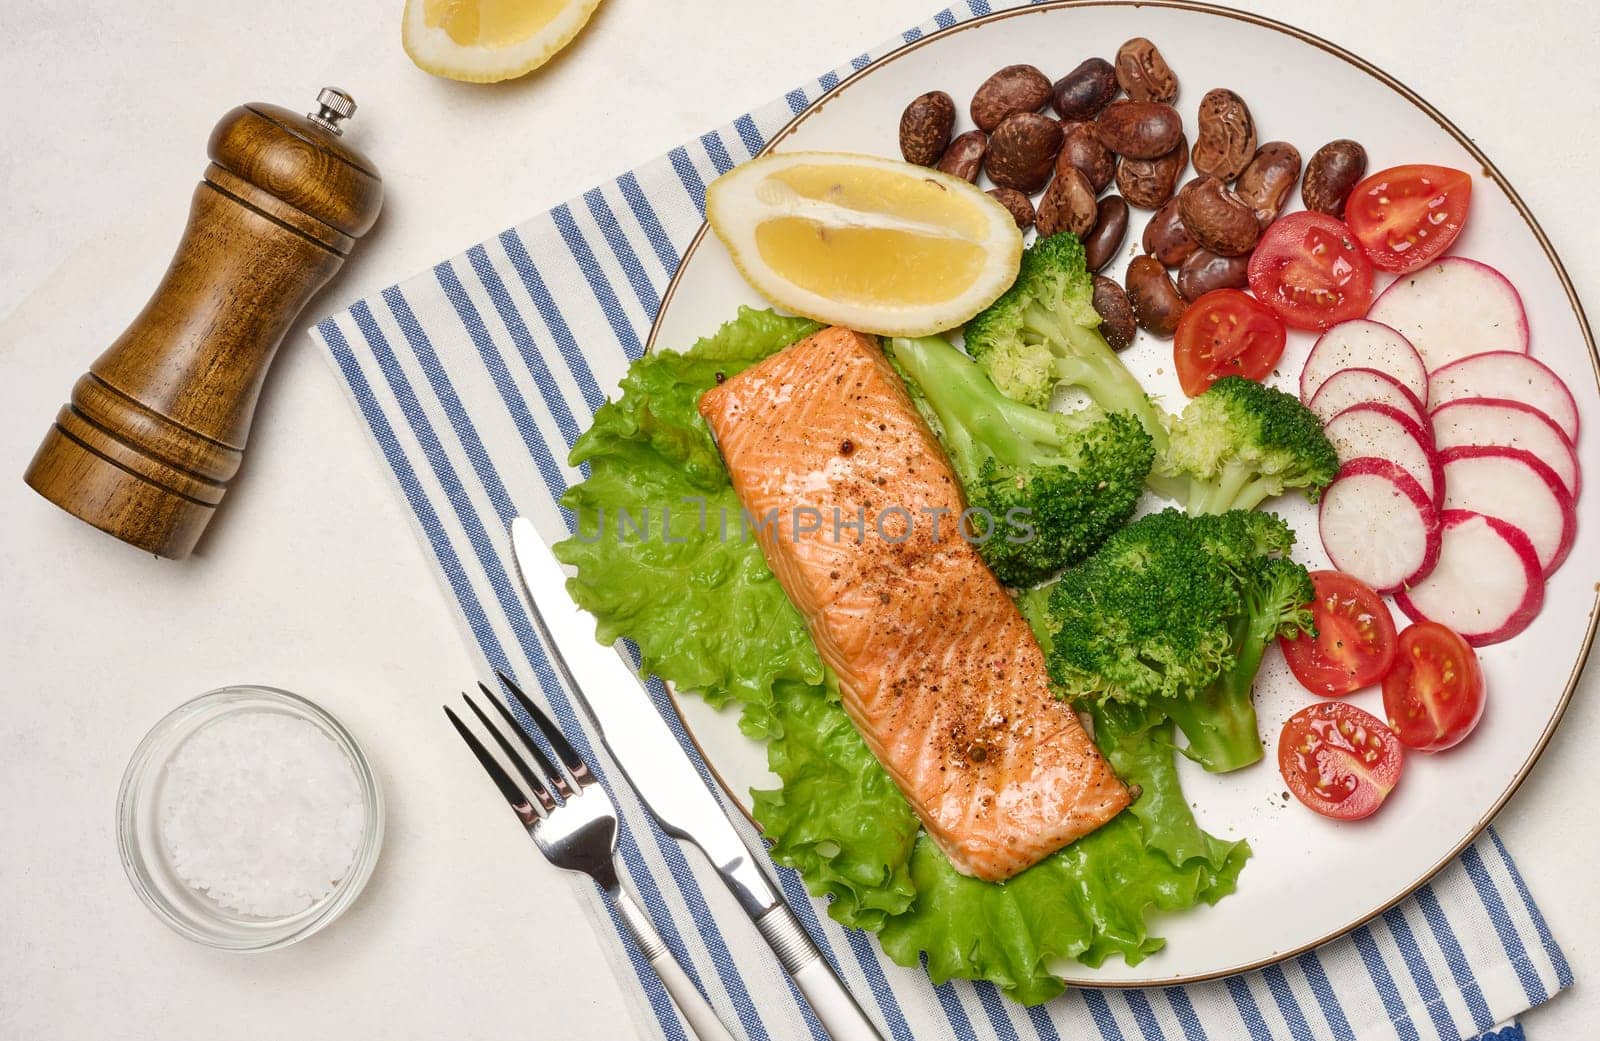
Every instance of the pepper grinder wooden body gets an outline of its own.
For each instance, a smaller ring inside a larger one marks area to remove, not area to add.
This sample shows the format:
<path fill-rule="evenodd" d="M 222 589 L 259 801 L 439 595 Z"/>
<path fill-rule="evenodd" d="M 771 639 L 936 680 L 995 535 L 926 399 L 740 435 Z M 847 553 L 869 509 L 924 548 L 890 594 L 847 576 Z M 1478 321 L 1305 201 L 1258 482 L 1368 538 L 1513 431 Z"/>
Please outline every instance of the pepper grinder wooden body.
<path fill-rule="evenodd" d="M 26 483 L 58 506 L 120 540 L 163 557 L 182 558 L 191 552 L 241 465 L 260 388 L 282 339 L 309 299 L 338 271 L 357 240 L 371 228 L 381 206 L 382 182 L 371 162 L 341 141 L 339 121 L 355 112 L 352 99 L 331 87 L 318 96 L 320 111 L 304 116 L 277 106 L 253 103 L 232 110 L 215 126 L 208 145 L 209 164 L 194 194 L 188 223 L 169 268 L 144 310 L 77 382 L 25 474 Z"/>

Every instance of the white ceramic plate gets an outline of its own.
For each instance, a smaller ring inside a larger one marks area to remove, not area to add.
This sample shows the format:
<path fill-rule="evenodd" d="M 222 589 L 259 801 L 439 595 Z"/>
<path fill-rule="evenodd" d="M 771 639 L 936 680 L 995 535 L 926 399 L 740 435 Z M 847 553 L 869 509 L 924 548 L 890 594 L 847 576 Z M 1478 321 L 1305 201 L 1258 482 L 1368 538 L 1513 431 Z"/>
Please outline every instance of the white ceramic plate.
<path fill-rule="evenodd" d="M 1129 36 L 1145 35 L 1158 44 L 1183 85 L 1178 102 L 1193 141 L 1197 101 L 1212 86 L 1227 85 L 1251 105 L 1260 140 L 1287 139 L 1306 157 L 1333 138 L 1352 137 L 1366 145 L 1371 171 L 1402 163 L 1436 163 L 1473 171 L 1471 220 L 1453 252 L 1492 263 L 1520 288 L 1529 315 L 1534 356 L 1556 370 L 1576 394 L 1584 428 L 1578 451 L 1589 475 L 1600 475 L 1600 405 L 1593 343 L 1564 271 L 1532 219 L 1492 166 L 1448 121 L 1390 77 L 1322 40 L 1254 16 L 1183 3 L 1054 5 L 1002 13 L 929 36 L 846 80 L 776 137 L 773 149 L 851 151 L 896 156 L 898 116 L 908 100 L 932 88 L 947 90 L 963 111 L 976 86 L 1003 64 L 1032 62 L 1056 78 L 1090 55 L 1110 57 Z M 1222 836 L 1248 838 L 1254 850 L 1236 893 L 1215 906 L 1155 921 L 1167 949 L 1132 968 L 1115 958 L 1096 971 L 1073 963 L 1059 968 L 1071 982 L 1102 986 L 1183 983 L 1260 966 L 1336 937 L 1410 894 L 1477 836 L 1531 768 L 1563 712 L 1592 639 L 1600 538 L 1580 537 L 1569 559 L 1549 584 L 1544 610 L 1524 635 L 1481 652 L 1490 702 L 1481 726 L 1466 744 L 1439 756 L 1412 754 L 1390 803 L 1366 822 L 1342 823 L 1320 818 L 1287 795 L 1272 754 L 1283 721 L 1314 698 L 1295 683 L 1275 648 L 1264 664 L 1255 695 L 1268 754 L 1261 764 L 1216 777 L 1183 762 L 1183 786 L 1204 827 Z M 722 322 L 742 303 L 762 303 L 737 274 L 718 240 L 702 232 L 679 272 L 653 331 L 652 344 L 687 345 Z M 760 747 L 739 734 L 733 719 L 687 697 L 680 704 L 688 725 L 736 799 L 747 800 L 750 786 L 771 786 Z M 1171 344 L 1142 334 L 1124 358 L 1136 375 L 1174 411 L 1184 403 L 1172 372 Z M 1312 567 L 1325 567 L 1313 508 L 1297 497 L 1273 504 L 1301 535 L 1296 556 Z M 1293 332 L 1274 382 L 1292 392 L 1312 337 Z M 1105 273 L 1119 280 L 1150 213 L 1135 209 L 1123 253 Z M 1381 696 L 1374 688 L 1350 700 L 1382 717 Z M 1580 534 L 1600 522 L 1590 502 L 1580 502 Z"/>

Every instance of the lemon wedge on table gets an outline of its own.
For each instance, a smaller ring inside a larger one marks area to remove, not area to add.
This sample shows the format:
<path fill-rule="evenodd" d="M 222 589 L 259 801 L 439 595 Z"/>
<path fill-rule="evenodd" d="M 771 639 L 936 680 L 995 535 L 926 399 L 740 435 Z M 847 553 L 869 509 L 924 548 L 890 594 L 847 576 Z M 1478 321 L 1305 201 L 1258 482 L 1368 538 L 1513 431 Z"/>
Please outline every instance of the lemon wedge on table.
<path fill-rule="evenodd" d="M 959 326 L 991 303 L 1016 279 L 1023 238 L 1008 210 L 966 181 L 923 167 L 867 155 L 796 152 L 765 157 L 738 166 L 709 185 L 706 195 L 707 219 L 747 282 L 770 301 L 801 316 L 870 333 L 909 336 L 930 334 Z"/>
<path fill-rule="evenodd" d="M 540 66 L 569 43 L 586 24 L 600 0 L 407 0 L 403 16 L 402 43 L 415 64 L 429 73 L 462 81 L 488 83 L 519 77 Z"/>

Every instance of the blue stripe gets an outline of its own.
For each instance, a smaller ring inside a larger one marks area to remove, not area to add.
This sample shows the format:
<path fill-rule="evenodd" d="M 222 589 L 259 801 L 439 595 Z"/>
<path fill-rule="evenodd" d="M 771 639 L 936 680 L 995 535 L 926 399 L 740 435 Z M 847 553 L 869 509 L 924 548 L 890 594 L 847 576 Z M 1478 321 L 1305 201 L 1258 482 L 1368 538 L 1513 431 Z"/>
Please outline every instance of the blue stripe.
<path fill-rule="evenodd" d="M 1185 1041 L 1208 1041 L 1208 1036 L 1193 1006 L 1186 989 L 1180 986 L 1162 988 L 1162 993 L 1184 1032 Z"/>
<path fill-rule="evenodd" d="M 1427 1017 L 1434 1022 L 1434 1028 L 1443 1041 L 1456 1041 L 1461 1034 L 1440 990 L 1418 944 L 1404 913 L 1397 907 L 1390 907 L 1382 917 L 1398 948 L 1419 994 L 1427 1004 Z"/>
<path fill-rule="evenodd" d="M 624 938 L 623 949 L 666 1036 L 673 1041 L 692 1041 L 679 1011 L 656 970 L 643 955 L 621 915 L 620 909 L 611 899 L 604 897 L 600 901 L 619 936 Z M 709 1001 L 702 986 L 696 983 L 697 990 Z"/>
<path fill-rule="evenodd" d="M 1336 1041 L 1356 1041 L 1354 1033 L 1343 1010 L 1342 1005 L 1330 982 L 1325 970 L 1315 951 L 1309 951 L 1299 957 L 1298 962 L 1302 972 Z"/>
<path fill-rule="evenodd" d="M 435 268 L 436 277 L 473 343 L 543 480 L 551 487 L 564 486 L 564 475 L 495 343 L 449 261 Z M 576 422 L 505 290 L 480 246 L 467 251 L 469 260 L 523 358 L 530 359 L 528 366 L 545 407 L 570 447 L 577 434 Z M 571 526 L 572 517 L 565 507 L 560 507 L 564 522 Z"/>
<path fill-rule="evenodd" d="M 678 175 L 680 181 L 698 213 L 703 217 L 705 212 L 705 184 L 684 147 L 680 146 L 669 152 L 669 161 Z"/>
<path fill-rule="evenodd" d="M 509 229 L 499 235 L 499 242 L 543 321 L 555 340 L 558 351 L 579 388 L 585 403 L 592 414 L 605 400 L 584 355 L 537 267 L 532 261 L 522 239 L 515 229 Z"/>
<path fill-rule="evenodd" d="M 936 997 L 945 1014 L 958 1041 L 977 1041 L 977 1037 L 966 1011 L 952 984 L 948 981 L 933 988 Z"/>
<path fill-rule="evenodd" d="M 837 87 L 840 81 L 838 74 L 833 71 L 828 71 L 819 78 L 819 84 L 824 92 L 830 91 Z"/>
<path fill-rule="evenodd" d="M 1264 969 L 1262 975 L 1274 1000 L 1290 1029 L 1292 1037 L 1297 1041 L 1313 1041 L 1314 1036 L 1281 966 L 1272 964 Z"/>
<path fill-rule="evenodd" d="M 991 14 L 991 8 L 988 0 L 971 0 L 969 6 L 974 14 L 980 16 Z"/>
<path fill-rule="evenodd" d="M 806 95 L 804 91 L 798 88 L 788 92 L 785 96 L 785 98 L 793 114 L 798 115 L 806 108 L 808 103 Z"/>
<path fill-rule="evenodd" d="M 1350 934 L 1390 1019 L 1402 1041 L 1420 1041 L 1420 1037 L 1406 1009 L 1384 959 L 1368 926 L 1361 926 Z"/>
<path fill-rule="evenodd" d="M 595 189 L 584 194 L 586 205 L 617 261 L 622 268 L 648 322 L 653 321 L 659 309 L 659 295 L 601 190 Z"/>
<path fill-rule="evenodd" d="M 861 54 L 851 59 L 850 64 L 854 70 L 859 71 L 870 65 L 872 60 L 869 54 Z"/>
<path fill-rule="evenodd" d="M 935 15 L 935 21 L 940 29 L 946 29 L 956 24 L 956 18 L 951 9 L 947 8 Z"/>
<path fill-rule="evenodd" d="M 419 480 L 340 329 L 330 319 L 318 326 L 366 421 L 419 524 L 484 656 L 496 666 L 510 670 L 510 663 L 499 644 L 456 552 Z M 674 1037 L 683 1038 L 676 1011 L 667 995 L 646 983 L 646 975 L 654 977 L 654 970 L 642 971 L 637 951 L 618 922 L 613 922 L 639 977 L 652 1009 L 664 1030 Z M 653 880 L 646 871 L 633 876 L 643 892 L 654 892 Z M 370 322 L 370 312 L 362 302 L 351 309 L 353 319 L 365 312 Z M 692 963 L 685 963 L 685 970 L 699 987 Z M 540 674 L 541 687 L 546 678 Z"/>
<path fill-rule="evenodd" d="M 860 931 L 845 929 L 843 935 L 860 967 L 893 1041 L 915 1041 L 904 1014 L 870 943 Z M 841 962 L 835 954 L 829 938 L 798 873 L 788 868 L 777 867 L 779 883 L 787 902 L 836 970 L 841 969 Z"/>
<path fill-rule="evenodd" d="M 1263 1018 L 1248 985 L 1242 976 L 1233 976 L 1225 980 L 1226 988 L 1250 1036 L 1253 1041 L 1273 1041 L 1272 1035 Z"/>
<path fill-rule="evenodd" d="M 1006 1010 L 1003 997 L 995 985 L 986 981 L 978 981 L 971 985 L 991 1025 L 1000 1041 L 1020 1041 L 1019 1035 Z"/>
<path fill-rule="evenodd" d="M 636 176 L 631 171 L 619 177 L 617 183 L 622 194 L 635 218 L 639 224 L 669 279 L 679 265 L 679 258 L 676 248 L 662 226 L 654 208 L 639 186 Z"/>
<path fill-rule="evenodd" d="M 912 27 L 901 34 L 905 43 L 910 43 L 914 42 L 922 37 L 923 33 L 920 27 Z"/>
<path fill-rule="evenodd" d="M 544 653 L 507 572 L 461 482 L 370 311 L 361 303 L 352 311 L 399 404 L 454 509 L 506 618 L 511 622 L 522 650 L 533 666 L 563 728 L 585 752 L 597 775 L 604 779 L 571 706 Z M 382 294 L 453 427 L 483 487 L 506 525 L 517 513 L 435 356 L 431 345 L 399 291 L 392 288 Z M 682 895 L 744 1026 L 753 1036 L 766 1037 L 765 1029 L 679 846 L 651 826 L 652 836 Z M 636 853 L 628 871 L 637 883 L 651 874 Z M 666 907 L 657 890 L 656 901 L 665 918 Z M 689 960 L 679 937 L 680 948 L 673 952 Z M 551 487 L 551 498 L 558 499 L 562 489 Z"/>
<path fill-rule="evenodd" d="M 1084 989 L 1077 992 L 1091 1015 L 1103 1041 L 1125 1041 L 1124 1036 L 1102 992 L 1096 989 Z"/>
<path fill-rule="evenodd" d="M 1389 930 L 1426 1007 L 1429 1016 L 1442 1041 L 1458 1041 L 1459 1033 L 1431 971 L 1424 958 L 1408 923 L 1399 908 L 1393 907 L 1383 913 L 1382 918 Z"/>
<path fill-rule="evenodd" d="M 1536 969 L 1532 964 L 1514 924 L 1475 846 L 1469 846 L 1460 858 L 1480 898 L 1506 953 L 1511 961 L 1530 1003 L 1537 1006 L 1548 999 L 1548 994 Z"/>
<path fill-rule="evenodd" d="M 753 156 L 761 150 L 765 143 L 765 138 L 758 129 L 751 115 L 747 114 L 739 117 L 734 122 L 735 129 L 739 135 L 748 155 Z"/>
<path fill-rule="evenodd" d="M 1060 1036 L 1052 1019 L 1043 1006 L 1035 1005 L 1029 1006 L 1025 1010 L 1031 1025 L 1038 1035 L 1038 1041 L 1060 1041 Z"/>
<path fill-rule="evenodd" d="M 1524 880 L 1494 827 L 1490 826 L 1487 830 L 1488 834 L 1512 880 L 1522 902 L 1534 925 L 1543 947 L 1555 969 L 1559 988 L 1564 989 L 1573 986 L 1574 978 L 1571 968 L 1562 950 L 1552 934 L 1542 913 L 1534 901 Z"/>
<path fill-rule="evenodd" d="M 1467 1004 L 1476 1028 L 1481 1031 L 1490 1029 L 1495 1023 L 1480 987 L 1447 917 L 1430 884 L 1422 887 L 1416 894 L 1417 903 L 1447 963 L 1457 987 Z"/>
<path fill-rule="evenodd" d="M 1165 1035 L 1144 992 L 1140 990 L 1126 990 L 1121 993 L 1146 1041 L 1165 1041 Z"/>
<path fill-rule="evenodd" d="M 720 173 L 727 173 L 735 165 L 724 144 L 719 133 L 712 131 L 701 136 L 699 140 L 714 168 Z"/>
<path fill-rule="evenodd" d="M 643 355 L 643 346 L 632 322 L 625 313 L 609 280 L 588 243 L 578 228 L 567 205 L 562 203 L 550 213 L 556 227 L 601 309 L 612 332 L 630 361 L 635 360 Z"/>

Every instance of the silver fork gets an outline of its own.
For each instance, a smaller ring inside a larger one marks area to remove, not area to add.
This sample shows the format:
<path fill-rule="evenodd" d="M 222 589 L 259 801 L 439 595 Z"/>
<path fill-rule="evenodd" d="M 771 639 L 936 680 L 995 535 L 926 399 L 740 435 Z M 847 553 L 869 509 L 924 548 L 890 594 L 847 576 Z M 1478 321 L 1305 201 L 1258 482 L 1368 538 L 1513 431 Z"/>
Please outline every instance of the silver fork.
<path fill-rule="evenodd" d="M 530 718 L 561 761 L 558 767 L 522 729 L 501 701 L 481 681 L 478 687 L 506 725 L 502 729 L 464 691 L 462 697 L 526 786 L 521 788 L 484 744 L 448 705 L 445 714 L 488 774 L 539 849 L 554 866 L 590 876 L 613 903 L 640 948 L 700 1041 L 734 1041 L 731 1035 L 673 957 L 643 911 L 621 885 L 615 863 L 619 828 L 616 807 L 585 762 L 551 719 L 506 675 L 496 672 L 497 677 Z M 505 736 L 503 729 L 515 734 L 523 753 Z"/>

